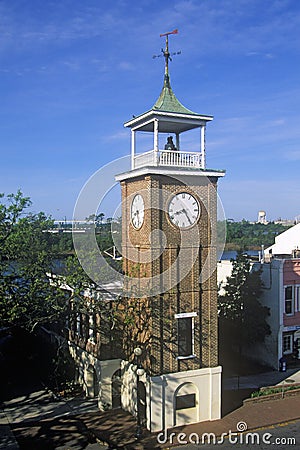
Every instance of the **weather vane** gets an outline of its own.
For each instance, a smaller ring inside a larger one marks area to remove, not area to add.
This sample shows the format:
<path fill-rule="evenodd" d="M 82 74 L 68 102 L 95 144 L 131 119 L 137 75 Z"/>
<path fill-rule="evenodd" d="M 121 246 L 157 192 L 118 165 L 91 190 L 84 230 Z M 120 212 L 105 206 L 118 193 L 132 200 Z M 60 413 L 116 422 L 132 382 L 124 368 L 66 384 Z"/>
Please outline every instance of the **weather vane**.
<path fill-rule="evenodd" d="M 168 66 L 169 60 L 172 61 L 171 55 L 176 55 L 181 54 L 181 51 L 170 53 L 169 50 L 168 40 L 168 36 L 172 34 L 178 34 L 178 29 L 174 29 L 173 31 L 162 34 L 160 34 L 160 37 L 166 37 L 166 44 L 165 49 L 161 49 L 162 54 L 158 55 L 153 55 L 153 59 L 159 57 L 164 56 L 165 60 L 165 75 L 168 76 L 169 74 Z"/>

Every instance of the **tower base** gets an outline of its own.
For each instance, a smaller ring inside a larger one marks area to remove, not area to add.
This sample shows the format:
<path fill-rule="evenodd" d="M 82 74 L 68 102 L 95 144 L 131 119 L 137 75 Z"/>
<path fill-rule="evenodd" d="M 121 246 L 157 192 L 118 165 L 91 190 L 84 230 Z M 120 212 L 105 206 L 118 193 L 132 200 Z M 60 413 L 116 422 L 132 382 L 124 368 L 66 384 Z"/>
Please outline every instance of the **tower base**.
<path fill-rule="evenodd" d="M 221 378 L 222 366 L 206 368 L 190 371 L 167 374 L 150 378 L 149 406 L 150 412 L 147 422 L 147 428 L 152 432 L 156 432 L 177 426 L 199 422 L 216 420 L 221 418 Z"/>

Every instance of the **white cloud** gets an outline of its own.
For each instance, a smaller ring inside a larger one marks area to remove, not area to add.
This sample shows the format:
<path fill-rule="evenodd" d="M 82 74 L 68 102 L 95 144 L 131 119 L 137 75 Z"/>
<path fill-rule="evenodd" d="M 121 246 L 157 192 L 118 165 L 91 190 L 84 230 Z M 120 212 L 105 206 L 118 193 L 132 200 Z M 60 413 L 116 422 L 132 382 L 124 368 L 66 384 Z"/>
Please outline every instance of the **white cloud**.
<path fill-rule="evenodd" d="M 286 160 L 293 161 L 300 161 L 300 149 L 298 149 L 296 150 L 284 152 L 284 157 Z"/>
<path fill-rule="evenodd" d="M 272 59 L 276 56 L 274 54 L 270 53 L 266 53 L 254 51 L 249 51 L 251 52 L 246 53 L 246 56 L 253 57 L 261 57 L 267 59 Z"/>
<path fill-rule="evenodd" d="M 128 140 L 129 139 L 129 135 L 128 130 L 121 130 L 123 131 L 118 131 L 112 134 L 102 135 L 101 138 L 104 142 L 115 141 L 120 140 L 124 140 L 124 139 Z"/>
<path fill-rule="evenodd" d="M 130 71 L 134 70 L 135 65 L 128 61 L 121 61 L 118 65 L 120 69 L 126 71 Z"/>

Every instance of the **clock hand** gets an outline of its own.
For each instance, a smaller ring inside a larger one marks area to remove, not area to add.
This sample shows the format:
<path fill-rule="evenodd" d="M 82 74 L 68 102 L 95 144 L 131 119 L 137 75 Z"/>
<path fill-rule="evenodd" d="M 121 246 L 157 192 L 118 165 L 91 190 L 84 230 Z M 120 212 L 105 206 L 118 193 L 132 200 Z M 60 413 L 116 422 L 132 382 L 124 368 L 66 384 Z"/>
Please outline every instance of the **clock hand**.
<path fill-rule="evenodd" d="M 188 214 L 187 213 L 186 209 L 181 210 L 183 211 L 187 218 L 190 224 L 192 224 L 192 223 Z"/>
<path fill-rule="evenodd" d="M 183 211 L 184 213 L 184 209 L 174 212 L 174 215 L 178 215 L 182 213 Z"/>
<path fill-rule="evenodd" d="M 137 210 L 136 212 L 138 224 L 138 226 L 141 222 L 140 215 L 139 214 L 139 210 Z"/>

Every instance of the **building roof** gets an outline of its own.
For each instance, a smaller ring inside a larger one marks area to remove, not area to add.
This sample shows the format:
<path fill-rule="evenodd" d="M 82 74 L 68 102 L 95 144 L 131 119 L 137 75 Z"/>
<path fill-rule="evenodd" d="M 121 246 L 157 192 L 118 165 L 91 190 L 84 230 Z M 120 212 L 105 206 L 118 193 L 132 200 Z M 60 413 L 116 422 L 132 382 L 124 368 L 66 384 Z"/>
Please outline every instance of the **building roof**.
<path fill-rule="evenodd" d="M 180 133 L 197 127 L 209 121 L 213 120 L 213 116 L 202 115 L 192 111 L 183 106 L 174 93 L 171 87 L 169 75 L 165 74 L 163 87 L 159 97 L 151 109 L 141 115 L 135 116 L 124 124 L 124 126 L 143 131 L 154 132 L 154 119 L 158 119 L 160 121 L 159 130 L 160 132 L 171 133 L 179 132 Z"/>
<path fill-rule="evenodd" d="M 300 250 L 300 223 L 288 229 L 282 233 L 275 237 L 275 244 L 269 247 L 265 251 L 265 255 L 271 254 L 274 255 L 290 255 L 296 250 Z"/>
<path fill-rule="evenodd" d="M 190 114 L 194 115 L 199 116 L 199 114 L 192 111 L 183 106 L 174 93 L 171 87 L 169 74 L 166 74 L 164 78 L 164 82 L 162 90 L 159 97 L 156 102 L 152 108 L 153 110 L 157 110 L 167 112 Z"/>

